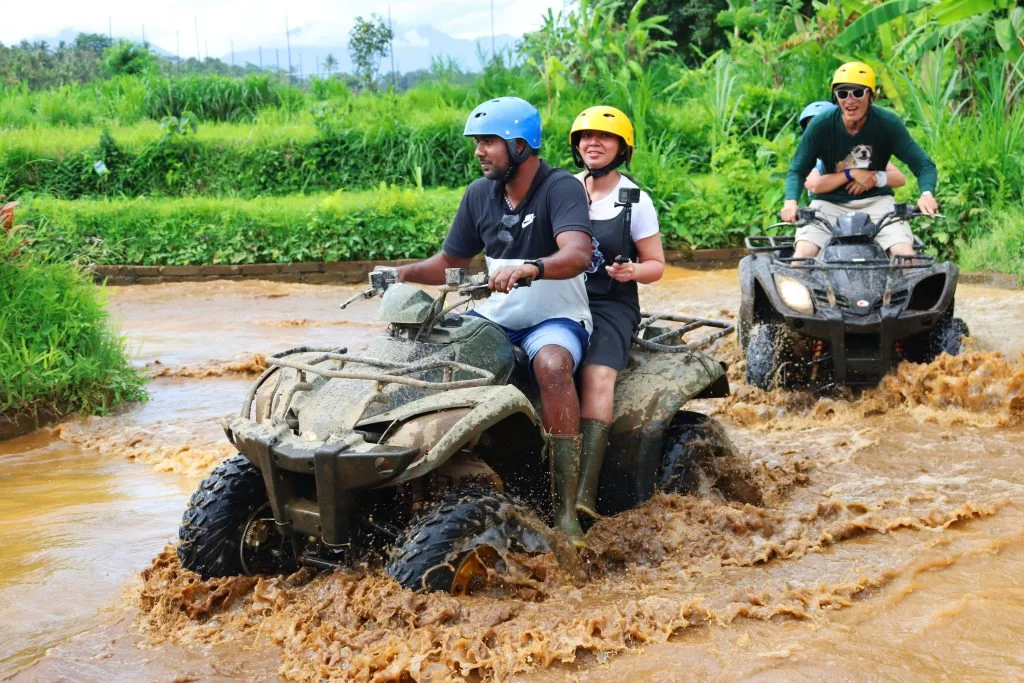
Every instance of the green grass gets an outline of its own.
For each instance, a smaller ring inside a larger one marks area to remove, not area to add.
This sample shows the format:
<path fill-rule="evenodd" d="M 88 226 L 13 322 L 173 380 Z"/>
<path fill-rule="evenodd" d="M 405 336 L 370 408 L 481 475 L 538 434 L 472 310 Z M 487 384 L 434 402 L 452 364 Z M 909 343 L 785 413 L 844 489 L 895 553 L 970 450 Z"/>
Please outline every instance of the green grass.
<path fill-rule="evenodd" d="M 92 283 L 87 273 L 74 262 L 55 261 L 35 252 L 25 252 L 21 237 L 16 229 L 9 234 L 0 233 L 0 414 L 36 416 L 42 412 L 67 413 L 71 412 L 104 413 L 122 402 L 144 399 L 143 380 L 128 362 L 122 340 L 110 329 L 102 291 Z"/>
<path fill-rule="evenodd" d="M 959 265 L 962 270 L 970 272 L 997 272 L 1014 274 L 1024 279 L 1024 212 L 1012 212 L 1004 211 L 989 215 L 986 222 L 989 229 L 966 243 L 959 245 Z"/>

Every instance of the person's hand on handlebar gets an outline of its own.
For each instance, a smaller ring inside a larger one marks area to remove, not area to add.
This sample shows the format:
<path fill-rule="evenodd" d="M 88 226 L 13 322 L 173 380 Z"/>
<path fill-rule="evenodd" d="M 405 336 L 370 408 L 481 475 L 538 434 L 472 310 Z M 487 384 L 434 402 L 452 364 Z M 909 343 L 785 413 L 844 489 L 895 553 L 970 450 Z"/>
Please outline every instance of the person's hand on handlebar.
<path fill-rule="evenodd" d="M 798 204 L 797 200 L 785 200 L 784 205 L 779 214 L 781 220 L 788 223 L 795 223 L 797 219 Z"/>
<path fill-rule="evenodd" d="M 921 212 L 926 215 L 932 217 L 936 216 L 938 209 L 938 202 L 930 192 L 925 192 L 920 195 L 917 205 Z"/>
<path fill-rule="evenodd" d="M 495 271 L 489 278 L 489 286 L 491 291 L 507 293 L 511 291 L 515 286 L 517 282 L 525 280 L 528 282 L 539 275 L 537 266 L 529 264 L 522 264 L 517 266 L 508 266 L 502 267 Z"/>

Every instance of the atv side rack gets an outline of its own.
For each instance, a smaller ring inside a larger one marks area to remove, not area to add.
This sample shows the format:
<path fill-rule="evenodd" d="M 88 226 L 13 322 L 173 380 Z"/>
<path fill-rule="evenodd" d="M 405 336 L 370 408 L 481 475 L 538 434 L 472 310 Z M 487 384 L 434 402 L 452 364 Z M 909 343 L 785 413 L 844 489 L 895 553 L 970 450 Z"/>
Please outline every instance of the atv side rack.
<path fill-rule="evenodd" d="M 735 328 L 734 324 L 714 320 L 675 315 L 641 312 L 641 320 L 633 337 L 633 342 L 644 349 L 663 352 L 689 352 L 704 347 L 721 338 L 733 332 Z M 650 327 L 659 320 L 682 323 L 680 326 L 663 332 L 649 339 L 641 337 L 643 331 Z M 717 332 L 711 332 L 696 340 L 688 342 L 682 339 L 683 335 L 701 327 L 717 328 Z M 666 342 L 677 338 L 681 343 L 670 344 Z"/>
<path fill-rule="evenodd" d="M 269 412 L 286 414 L 296 392 L 313 390 L 314 384 L 305 381 L 305 373 L 312 373 L 327 378 L 349 379 L 373 381 L 378 383 L 378 392 L 386 384 L 400 384 L 422 389 L 435 390 L 449 390 L 482 386 L 493 384 L 495 378 L 492 372 L 454 361 L 437 360 L 415 363 L 398 363 L 375 358 L 350 355 L 345 348 L 335 349 L 300 347 L 267 358 L 268 368 L 249 390 L 240 413 L 240 417 L 249 418 L 253 400 L 260 387 L 278 368 L 291 368 L 300 372 L 299 381 L 290 388 L 287 394 L 275 401 Z M 413 378 L 408 375 L 427 372 L 441 369 L 443 379 L 436 381 Z M 304 362 L 288 360 L 284 357 L 305 352 L 316 352 L 321 354 Z M 355 363 L 381 369 L 380 371 L 366 370 L 344 370 L 347 363 Z M 336 369 L 320 367 L 321 363 L 333 360 L 340 364 Z M 451 380 L 457 371 L 472 375 L 469 379 Z M 282 380 L 279 374 L 278 386 Z M 276 386 L 273 395 L 277 396 Z"/>

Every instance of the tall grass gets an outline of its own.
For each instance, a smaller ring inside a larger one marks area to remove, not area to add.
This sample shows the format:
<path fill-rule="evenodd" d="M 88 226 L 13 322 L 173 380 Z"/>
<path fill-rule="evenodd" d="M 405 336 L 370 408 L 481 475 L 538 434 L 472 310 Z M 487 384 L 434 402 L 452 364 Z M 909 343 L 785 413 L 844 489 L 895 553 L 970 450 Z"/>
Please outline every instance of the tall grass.
<path fill-rule="evenodd" d="M 293 107 L 296 99 L 291 91 L 296 89 L 266 75 L 254 75 L 239 79 L 217 76 L 193 76 L 182 78 L 148 78 L 145 106 L 146 116 L 158 120 L 166 116 L 179 116 L 190 111 L 204 121 L 252 121 L 261 109 L 267 107 Z M 298 93 L 298 100 L 302 102 L 302 95 Z"/>
<path fill-rule="evenodd" d="M 1024 284 L 1024 223 L 1019 212 L 1003 211 L 991 212 L 985 216 L 984 223 L 985 229 L 968 241 L 961 242 L 958 246 L 959 266 L 966 271 L 980 271 L 1009 273 L 1018 275 L 1018 283 Z"/>
<path fill-rule="evenodd" d="M 61 413 L 80 411 L 91 413 L 105 412 L 122 402 L 144 399 L 143 381 L 127 360 L 122 340 L 111 331 L 101 290 L 93 285 L 87 273 L 75 262 L 59 262 L 34 251 L 27 251 L 17 229 L 6 234 L 0 228 L 0 414 L 36 416 L 43 411 Z"/>

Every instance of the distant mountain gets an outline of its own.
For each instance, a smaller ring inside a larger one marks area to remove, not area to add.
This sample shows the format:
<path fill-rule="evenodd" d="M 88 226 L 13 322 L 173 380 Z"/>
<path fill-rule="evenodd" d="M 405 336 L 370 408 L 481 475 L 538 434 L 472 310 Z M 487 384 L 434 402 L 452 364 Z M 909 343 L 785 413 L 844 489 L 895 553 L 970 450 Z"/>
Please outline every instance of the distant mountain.
<path fill-rule="evenodd" d="M 473 39 L 454 38 L 429 26 L 422 25 L 408 28 L 395 25 L 394 68 L 399 74 L 430 68 L 433 57 L 447 57 L 455 60 L 465 72 L 480 72 L 482 67 L 479 55 L 489 56 L 492 50 L 492 41 L 490 36 Z M 346 42 L 335 45 L 291 45 L 291 62 L 295 72 L 307 77 L 324 73 L 324 62 L 328 54 L 332 54 L 339 64 L 334 71 L 353 72 Z M 280 66 L 282 70 L 288 70 L 288 50 L 286 44 L 269 44 L 262 47 L 262 66 L 267 68 Z M 230 53 L 218 56 L 224 63 L 243 66 L 247 63 L 261 65 L 260 49 L 237 50 L 232 58 Z M 53 49 L 62 40 L 72 44 L 78 32 L 69 28 L 61 31 L 55 36 L 39 36 L 31 41 L 45 40 Z M 515 45 L 520 38 L 507 34 L 494 35 L 494 49 L 500 53 Z M 176 54 L 162 46 L 149 42 L 149 49 L 158 56 L 173 59 Z M 380 73 L 385 74 L 391 71 L 392 59 L 388 57 L 381 61 Z M 182 59 L 191 58 L 195 54 L 182 51 Z M 139 36 L 126 39 L 139 41 Z"/>
<path fill-rule="evenodd" d="M 491 54 L 491 38 L 463 39 L 454 38 L 428 26 L 418 26 L 408 29 L 396 27 L 394 44 L 394 67 L 397 72 L 403 73 L 430 68 L 432 57 L 448 57 L 454 59 L 464 71 L 479 72 L 482 68 L 477 49 L 486 56 Z M 328 54 L 333 55 L 338 64 L 335 71 L 352 73 L 352 67 L 346 43 L 329 46 L 291 45 L 291 63 L 296 73 L 300 72 L 305 76 L 317 75 L 319 59 L 319 73 L 324 73 L 324 63 Z M 264 67 L 276 67 L 279 61 L 281 69 L 288 70 L 288 52 L 285 45 L 269 45 L 262 48 L 262 63 Z M 234 62 L 238 67 L 248 63 L 260 65 L 260 50 L 235 51 Z M 494 36 L 494 47 L 499 52 L 515 45 L 519 38 L 506 34 Z M 382 59 L 380 73 L 388 73 L 391 69 L 391 57 Z M 233 57 L 229 54 L 220 56 L 221 60 L 230 64 Z"/>

